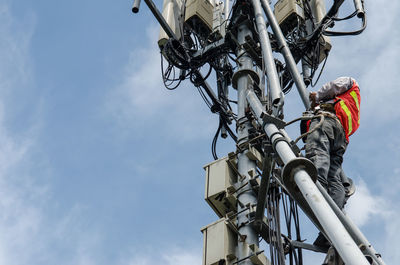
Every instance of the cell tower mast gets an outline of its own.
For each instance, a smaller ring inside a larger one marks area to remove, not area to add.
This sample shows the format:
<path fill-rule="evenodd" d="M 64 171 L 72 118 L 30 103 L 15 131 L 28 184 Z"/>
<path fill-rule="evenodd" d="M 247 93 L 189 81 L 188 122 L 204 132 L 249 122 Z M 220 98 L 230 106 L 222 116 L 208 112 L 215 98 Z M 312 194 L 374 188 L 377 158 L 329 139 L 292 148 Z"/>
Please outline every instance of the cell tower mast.
<path fill-rule="evenodd" d="M 266 265 L 303 264 L 302 250 L 321 252 L 327 251 L 302 241 L 299 226 L 298 205 L 333 246 L 328 252 L 324 264 L 344 264 L 351 265 L 386 264 L 361 232 L 337 206 L 317 180 L 317 171 L 313 163 L 302 155 L 296 144 L 299 138 L 292 142 L 285 130 L 286 123 L 283 119 L 284 96 L 295 84 L 306 111 L 301 119 L 307 119 L 311 117 L 307 86 L 313 82 L 320 64 L 325 64 L 332 47 L 329 36 L 359 35 L 367 26 L 363 0 L 354 0 L 354 13 L 341 19 L 337 17 L 344 0 L 335 0 L 327 13 L 324 0 L 277 0 L 272 11 L 270 0 L 236 0 L 231 5 L 229 0 L 222 2 L 211 0 L 164 0 L 162 14 L 151 0 L 144 0 L 162 27 L 158 43 L 167 65 L 163 70 L 164 85 L 169 89 L 175 89 L 184 79 L 189 79 L 197 88 L 211 111 L 219 116 L 220 123 L 212 145 L 214 161 L 205 166 L 206 174 L 206 184 L 205 199 L 220 219 L 202 229 L 204 236 L 203 265 L 232 264 L 247 265 Z M 229 135 L 235 140 L 237 150 L 218 160 L 215 149 L 219 133 L 224 139 Z M 363 22 L 359 30 L 347 32 L 333 32 L 334 24 L 357 17 Z M 216 74 L 216 87 L 215 91 L 206 81 L 213 70 Z M 265 240 L 270 247 L 269 255 L 259 247 L 260 238 Z M 229 99 L 229 85 L 237 90 L 237 101 Z M 135 0 L 132 11 L 138 13 L 141 0 Z M 286 230 L 282 226 L 280 211 L 285 212 Z M 204 76 L 202 68 L 209 64 L 209 71 Z M 232 110 L 231 103 L 237 103 L 237 114 Z M 236 135 L 230 126 L 236 125 Z M 301 63 L 302 73 L 296 67 Z M 282 55 L 274 57 L 274 52 Z"/>

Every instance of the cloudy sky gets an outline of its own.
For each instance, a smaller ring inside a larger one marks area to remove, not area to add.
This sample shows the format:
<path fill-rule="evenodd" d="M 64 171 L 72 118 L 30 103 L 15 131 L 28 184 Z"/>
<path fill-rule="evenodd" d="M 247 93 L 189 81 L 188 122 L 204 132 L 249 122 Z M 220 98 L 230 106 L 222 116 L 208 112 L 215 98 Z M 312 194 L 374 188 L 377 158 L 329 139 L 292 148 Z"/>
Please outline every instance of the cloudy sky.
<path fill-rule="evenodd" d="M 0 265 L 49 265 L 53 264 L 100 265 L 201 264 L 202 242 L 201 227 L 218 219 L 204 201 L 204 174 L 202 166 L 212 160 L 210 145 L 219 119 L 210 113 L 193 87 L 187 82 L 174 91 L 167 91 L 162 84 L 160 72 L 160 55 L 156 46 L 158 26 L 143 2 L 139 15 L 130 12 L 132 1 L 98 1 L 0 0 Z M 346 209 L 388 264 L 400 264 L 400 253 L 395 243 L 400 226 L 399 190 L 400 186 L 400 112 L 399 108 L 400 59 L 400 1 L 366 0 L 368 27 L 362 36 L 333 38 L 333 48 L 326 69 L 317 87 L 338 76 L 349 75 L 359 80 L 362 96 L 361 128 L 352 138 L 345 156 L 344 169 L 357 183 L 357 192 Z M 300 115 L 303 110 L 298 96 L 294 90 L 286 99 L 287 120 Z M 220 140 L 217 153 L 221 156 L 235 148 L 231 140 Z M 306 238 L 312 242 L 317 232 L 310 227 Z M 315 265 L 324 257 L 319 255 L 309 257 Z M 289 130 L 292 139 L 297 137 L 297 127 Z"/>

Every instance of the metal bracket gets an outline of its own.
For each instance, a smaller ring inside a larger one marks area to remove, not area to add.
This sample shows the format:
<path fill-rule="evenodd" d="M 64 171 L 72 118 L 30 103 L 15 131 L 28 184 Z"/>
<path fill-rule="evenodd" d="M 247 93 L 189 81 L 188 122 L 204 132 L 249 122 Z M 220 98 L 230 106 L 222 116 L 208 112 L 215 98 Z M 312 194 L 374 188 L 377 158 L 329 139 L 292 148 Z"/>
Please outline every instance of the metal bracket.
<path fill-rule="evenodd" d="M 327 250 L 320 247 L 318 247 L 312 244 L 310 244 L 295 240 L 290 240 L 289 238 L 285 238 L 285 241 L 289 244 L 294 248 L 304 249 L 316 252 L 325 253 L 327 252 Z"/>
<path fill-rule="evenodd" d="M 239 228 L 241 227 L 239 227 L 233 222 L 238 215 L 243 212 L 249 210 L 249 208 L 247 208 L 237 213 L 231 212 L 227 214 L 225 218 L 225 222 L 230 229 L 239 236 L 239 241 L 243 242 L 246 240 L 247 236 L 240 233 Z"/>
<path fill-rule="evenodd" d="M 269 260 L 266 258 L 264 254 L 263 255 L 264 250 L 260 250 L 255 244 L 252 244 L 248 246 L 252 255 L 250 258 L 250 259 L 253 264 L 260 265 L 267 265 L 271 264 Z"/>
<path fill-rule="evenodd" d="M 300 149 L 294 141 L 292 140 L 290 143 L 291 148 L 297 157 L 298 156 L 299 156 L 300 153 Z"/>
<path fill-rule="evenodd" d="M 193 60 L 200 60 L 204 57 L 209 56 L 212 52 L 217 51 L 222 49 L 226 49 L 228 46 L 227 41 L 226 43 L 225 39 L 221 39 L 221 40 L 214 42 L 210 44 L 203 48 L 204 49 L 199 50 L 193 54 Z"/>
<path fill-rule="evenodd" d="M 227 161 L 228 166 L 239 176 L 240 181 L 244 180 L 245 178 L 245 176 L 241 175 L 238 170 L 237 165 L 237 158 L 236 153 L 232 152 L 231 151 L 228 155 L 229 159 Z"/>
<path fill-rule="evenodd" d="M 251 160 L 255 161 L 258 168 L 262 169 L 263 161 L 264 159 L 259 151 L 254 147 L 250 145 L 248 147 L 248 152 L 246 152 L 246 156 Z"/>
<path fill-rule="evenodd" d="M 271 115 L 265 112 L 262 112 L 261 117 L 262 121 L 263 119 L 263 123 L 262 127 L 263 127 L 267 124 L 271 124 L 271 123 L 277 126 L 279 130 L 280 129 L 283 129 L 285 127 L 286 123 L 282 120 Z"/>
<path fill-rule="evenodd" d="M 248 248 L 248 251 L 249 255 L 245 257 L 234 262 L 233 265 L 236 264 L 238 264 L 244 261 L 249 259 L 250 260 L 252 264 L 259 265 L 269 265 L 271 264 L 269 260 L 267 259 L 263 253 L 264 253 L 264 250 L 260 250 L 255 244 L 248 245 L 247 243 L 243 243 L 246 245 L 244 247 Z"/>

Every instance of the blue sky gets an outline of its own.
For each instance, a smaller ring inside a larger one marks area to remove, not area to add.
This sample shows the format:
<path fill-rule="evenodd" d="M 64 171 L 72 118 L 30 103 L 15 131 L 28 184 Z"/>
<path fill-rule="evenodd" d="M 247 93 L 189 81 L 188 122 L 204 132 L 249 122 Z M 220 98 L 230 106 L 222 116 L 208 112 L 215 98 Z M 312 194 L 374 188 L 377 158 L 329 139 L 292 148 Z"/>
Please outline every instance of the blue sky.
<path fill-rule="evenodd" d="M 156 46 L 158 26 L 143 2 L 139 15 L 130 13 L 131 1 L 60 1 L 38 0 L 34 1 L 0 0 L 0 265 L 72 264 L 83 265 L 99 264 L 136 265 L 169 264 L 201 264 L 202 238 L 199 228 L 218 219 L 204 201 L 204 173 L 201 167 L 212 160 L 210 145 L 219 119 L 210 113 L 194 88 L 187 82 L 174 91 L 167 91 L 162 85 L 160 70 L 160 56 Z M 398 108 L 400 73 L 398 61 L 400 57 L 400 3 L 396 1 L 366 1 L 369 27 L 361 36 L 333 39 L 333 48 L 325 71 L 318 85 L 342 75 L 351 75 L 359 81 L 362 95 L 361 127 L 352 138 L 345 156 L 344 169 L 357 183 L 357 194 L 350 200 L 347 210 L 388 264 L 400 264 L 400 254 L 395 243 L 400 229 L 399 183 L 400 171 L 400 112 Z M 286 99 L 286 120 L 299 116 L 303 110 L 298 96 L 294 90 Z M 219 140 L 218 152 L 221 157 L 235 147 L 231 140 Z M 306 238 L 313 241 L 316 231 L 311 228 L 306 228 Z M 317 263 L 323 256 L 309 256 L 309 263 Z M 293 139 L 298 132 L 295 126 L 288 131 Z"/>

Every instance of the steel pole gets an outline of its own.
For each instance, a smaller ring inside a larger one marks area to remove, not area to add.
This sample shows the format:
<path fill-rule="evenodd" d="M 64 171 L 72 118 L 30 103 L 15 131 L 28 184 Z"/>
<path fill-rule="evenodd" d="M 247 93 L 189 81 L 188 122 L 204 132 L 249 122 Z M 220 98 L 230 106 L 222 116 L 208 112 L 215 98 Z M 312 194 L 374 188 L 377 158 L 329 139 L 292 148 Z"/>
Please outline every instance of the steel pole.
<path fill-rule="evenodd" d="M 260 0 L 252 0 L 252 3 L 256 20 L 257 29 L 259 35 L 263 61 L 266 68 L 266 72 L 268 79 L 270 91 L 269 91 L 272 102 L 272 104 L 276 106 L 280 101 L 282 96 L 282 92 L 279 81 L 274 58 L 272 52 L 270 41 L 266 27 L 266 23 L 263 16 L 261 7 Z"/>
<path fill-rule="evenodd" d="M 309 174 L 300 166 L 294 170 L 294 181 L 323 228 L 335 248 L 339 253 L 341 257 L 347 265 L 369 265 L 369 264 L 363 254 L 338 218 L 312 180 Z M 265 132 L 272 143 L 275 143 L 274 149 L 281 159 L 284 165 L 296 159 L 296 156 L 287 142 L 284 135 L 280 131 L 275 124 L 268 123 L 263 126 Z M 260 124 L 264 124 L 263 115 L 266 115 L 259 100 L 253 90 L 247 89 L 246 96 L 250 107 L 256 116 Z"/>
<path fill-rule="evenodd" d="M 160 24 L 160 25 L 169 37 L 178 40 L 177 36 L 176 35 L 166 21 L 163 16 L 157 8 L 155 4 L 154 4 L 152 0 L 144 0 L 147 5 L 152 13 Z"/>
<path fill-rule="evenodd" d="M 310 177 L 304 170 L 299 170 L 294 176 L 294 180 L 311 208 L 324 229 L 328 237 L 344 262 L 345 264 L 352 265 L 369 265 L 369 263 L 350 235 L 327 202 Z"/>
<path fill-rule="evenodd" d="M 245 114 L 245 110 L 247 106 L 246 95 L 246 91 L 249 84 L 249 77 L 246 71 L 252 70 L 253 60 L 244 49 L 239 48 L 237 52 L 237 56 L 239 59 L 239 65 L 237 73 L 239 75 L 237 83 L 238 103 L 237 107 L 238 116 L 237 127 L 238 137 L 237 144 L 239 145 L 248 140 L 248 130 L 252 127 Z M 247 184 L 242 190 L 244 191 L 237 195 L 238 202 L 238 212 L 249 206 L 256 205 L 257 201 L 257 198 L 248 181 L 249 179 L 249 171 L 254 170 L 256 167 L 255 162 L 251 160 L 246 156 L 247 150 L 238 150 L 238 170 L 241 175 L 247 177 L 239 182 L 241 186 Z M 253 244 L 258 245 L 258 235 L 254 229 L 249 223 L 249 211 L 245 211 L 238 215 L 238 225 L 240 234 L 245 235 L 245 239 L 239 237 L 238 250 L 238 260 L 244 260 L 238 263 L 241 265 L 249 265 L 253 264 L 250 260 L 245 258 L 249 256 L 249 250 L 248 245 Z M 238 27 L 238 34 L 237 38 L 240 44 L 244 44 L 246 42 L 245 37 L 249 35 L 251 36 L 251 32 L 247 25 L 243 24 Z"/>
<path fill-rule="evenodd" d="M 132 8 L 132 12 L 134 13 L 138 13 L 141 1 L 142 0 L 134 0 L 134 3 Z"/>
<path fill-rule="evenodd" d="M 230 6 L 230 0 L 225 0 L 224 11 L 225 14 L 224 17 L 225 20 L 228 20 L 229 16 Z"/>
<path fill-rule="evenodd" d="M 361 247 L 365 247 L 365 253 L 371 256 L 372 259 L 379 265 L 386 265 L 382 258 L 378 256 L 377 252 L 357 226 L 353 223 L 351 219 L 342 212 L 337 205 L 329 195 L 327 192 L 319 182 L 317 182 L 316 185 L 319 190 L 326 200 L 337 216 L 354 240 L 357 245 L 364 245 Z"/>
<path fill-rule="evenodd" d="M 283 56 L 285 60 L 287 66 L 290 72 L 304 105 L 307 110 L 310 108 L 309 93 L 296 65 L 296 63 L 290 50 L 288 46 L 281 30 L 267 0 L 261 0 L 262 6 L 273 31 L 280 47 Z"/>

